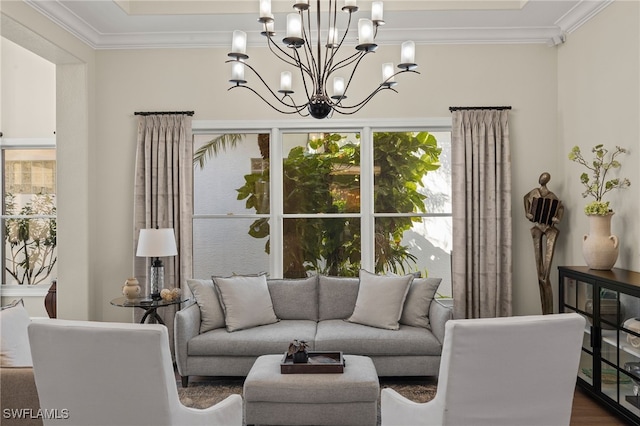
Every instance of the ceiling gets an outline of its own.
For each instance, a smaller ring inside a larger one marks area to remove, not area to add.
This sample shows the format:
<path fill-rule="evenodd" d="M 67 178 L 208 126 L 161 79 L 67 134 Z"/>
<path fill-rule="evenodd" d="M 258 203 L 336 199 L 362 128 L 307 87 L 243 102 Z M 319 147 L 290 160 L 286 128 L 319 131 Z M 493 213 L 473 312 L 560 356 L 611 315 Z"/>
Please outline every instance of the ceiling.
<path fill-rule="evenodd" d="M 232 30 L 241 29 L 247 32 L 249 43 L 259 42 L 261 27 L 258 21 L 259 0 L 23 0 L 95 49 L 167 48 L 176 47 L 230 47 Z M 419 43 L 543 43 L 554 45 L 564 42 L 566 36 L 607 6 L 614 0 L 492 0 L 387 0 L 384 4 L 384 18 L 386 25 L 381 28 L 376 39 L 379 44 L 396 43 L 409 39 Z M 292 10 L 293 0 L 272 0 L 277 34 L 284 33 L 285 14 Z M 369 17 L 371 1 L 358 0 L 359 11 L 353 18 Z M 315 10 L 315 2 L 310 2 Z"/>

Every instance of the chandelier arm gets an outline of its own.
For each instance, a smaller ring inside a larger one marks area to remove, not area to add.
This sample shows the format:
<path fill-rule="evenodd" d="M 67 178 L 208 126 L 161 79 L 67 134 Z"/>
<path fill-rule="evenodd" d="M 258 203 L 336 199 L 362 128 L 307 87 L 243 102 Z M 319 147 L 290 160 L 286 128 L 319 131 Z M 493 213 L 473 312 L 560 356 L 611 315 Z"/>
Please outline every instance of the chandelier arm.
<path fill-rule="evenodd" d="M 311 52 L 312 52 L 312 47 L 310 42 L 311 26 L 310 9 L 306 9 L 307 19 L 307 28 L 305 28 L 304 21 L 304 11 L 298 11 L 301 17 L 302 23 L 301 27 L 302 31 L 302 37 L 304 41 L 303 46 L 306 62 L 306 68 L 309 70 L 308 73 L 311 78 L 313 82 L 317 81 L 317 77 L 316 73 L 317 67 L 314 56 Z M 296 49 L 296 55 L 298 58 L 298 63 L 301 64 L 300 55 Z"/>
<path fill-rule="evenodd" d="M 249 86 L 237 84 L 237 85 L 232 86 L 227 90 L 229 91 L 236 88 L 243 88 L 248 90 L 252 92 L 261 99 L 274 110 L 283 114 L 293 114 L 300 113 L 306 106 L 300 106 L 300 107 L 288 105 L 281 100 L 277 98 L 276 99 L 284 105 L 295 109 L 292 111 L 285 111 L 276 107 L 258 92 Z"/>
<path fill-rule="evenodd" d="M 354 114 L 361 110 L 373 97 L 379 93 L 384 90 L 390 90 L 396 93 L 399 93 L 395 89 L 381 85 L 377 88 L 369 95 L 363 100 L 357 104 L 349 106 L 345 106 L 337 104 L 332 107 L 339 113 L 345 115 L 349 115 Z"/>
<path fill-rule="evenodd" d="M 311 114 L 309 113 L 304 114 L 300 111 L 302 111 L 308 106 L 308 102 L 303 105 L 299 107 L 298 106 L 294 107 L 297 109 L 297 113 L 301 116 L 303 117 L 307 117 Z M 295 101 L 289 94 L 285 94 L 283 97 L 283 100 L 288 97 L 295 106 Z"/>
<path fill-rule="evenodd" d="M 353 58 L 350 62 L 339 67 L 336 65 L 335 70 L 345 67 L 349 65 L 355 61 L 355 65 L 354 65 L 346 85 L 345 85 L 343 94 L 345 97 L 351 82 L 355 74 L 355 73 L 359 66 L 361 61 L 362 61 L 368 52 L 364 51 L 358 51 L 357 54 L 361 55 L 357 58 Z M 334 70 L 330 71 L 333 72 Z"/>
<path fill-rule="evenodd" d="M 272 40 L 271 36 L 267 35 L 268 46 L 270 50 L 278 59 L 287 64 L 296 67 L 300 68 L 305 70 L 305 72 L 310 73 L 310 72 L 307 66 L 301 62 L 297 61 L 296 63 L 296 58 L 288 53 Z M 282 55 L 280 55 L 277 51 L 273 49 L 274 45 Z"/>
<path fill-rule="evenodd" d="M 327 66 L 324 68 L 329 70 L 325 78 L 325 84 L 329 80 L 329 76 L 336 70 L 342 68 L 342 67 L 337 66 L 350 59 L 355 60 L 354 58 L 361 52 L 357 51 L 349 57 L 339 62 L 338 61 L 334 67 L 333 60 L 342 46 L 348 34 L 351 27 L 351 18 L 352 14 L 350 9 L 349 12 L 349 19 L 345 30 L 339 44 L 332 49 L 331 56 L 327 62 L 328 62 Z M 338 23 L 337 16 L 337 5 L 335 12 L 333 16 L 333 27 L 337 28 L 336 24 Z"/>
<path fill-rule="evenodd" d="M 299 67 L 300 71 L 301 78 L 305 92 L 306 98 L 309 100 L 311 96 L 309 92 L 309 88 L 307 82 L 307 74 L 311 79 L 313 83 L 314 81 L 313 75 L 309 70 L 308 72 L 308 68 L 304 68 L 304 70 L 301 66 Z M 296 48 L 295 53 L 297 59 L 296 59 L 298 63 L 302 64 L 298 50 Z"/>
<path fill-rule="evenodd" d="M 266 88 L 272 95 L 278 101 L 285 106 L 291 108 L 299 108 L 294 104 L 292 105 L 288 104 L 281 99 L 277 95 L 266 82 L 262 76 L 248 63 L 233 59 L 225 62 L 239 62 L 243 63 L 245 67 L 249 68 L 259 79 Z M 267 102 L 264 97 L 258 94 L 254 89 L 250 87 L 245 85 L 237 84 L 236 86 L 232 86 L 231 88 L 239 86 L 245 87 L 249 89 L 255 93 Z"/>

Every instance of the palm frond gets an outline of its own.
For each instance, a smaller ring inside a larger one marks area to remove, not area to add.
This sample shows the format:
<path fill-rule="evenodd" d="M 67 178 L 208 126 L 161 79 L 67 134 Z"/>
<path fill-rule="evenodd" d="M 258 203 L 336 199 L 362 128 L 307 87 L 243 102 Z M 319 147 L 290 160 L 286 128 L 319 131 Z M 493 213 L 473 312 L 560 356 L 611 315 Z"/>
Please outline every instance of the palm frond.
<path fill-rule="evenodd" d="M 202 169 L 205 165 L 207 159 L 217 155 L 220 150 L 226 151 L 227 148 L 235 148 L 238 142 L 239 142 L 244 138 L 245 134 L 222 134 L 209 141 L 199 148 L 198 148 L 194 154 L 193 161 L 194 165 L 198 165 Z"/>

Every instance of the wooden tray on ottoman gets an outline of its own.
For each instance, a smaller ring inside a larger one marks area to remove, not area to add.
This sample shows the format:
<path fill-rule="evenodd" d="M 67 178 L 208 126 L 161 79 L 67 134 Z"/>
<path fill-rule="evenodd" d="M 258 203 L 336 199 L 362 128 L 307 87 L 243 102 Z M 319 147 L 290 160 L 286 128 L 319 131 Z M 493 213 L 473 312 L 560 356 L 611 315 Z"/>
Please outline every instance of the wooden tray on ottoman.
<path fill-rule="evenodd" d="M 293 363 L 293 358 L 285 353 L 280 365 L 281 369 L 281 374 L 332 374 L 344 372 L 345 361 L 342 352 L 320 351 L 308 351 L 309 358 L 307 363 Z"/>

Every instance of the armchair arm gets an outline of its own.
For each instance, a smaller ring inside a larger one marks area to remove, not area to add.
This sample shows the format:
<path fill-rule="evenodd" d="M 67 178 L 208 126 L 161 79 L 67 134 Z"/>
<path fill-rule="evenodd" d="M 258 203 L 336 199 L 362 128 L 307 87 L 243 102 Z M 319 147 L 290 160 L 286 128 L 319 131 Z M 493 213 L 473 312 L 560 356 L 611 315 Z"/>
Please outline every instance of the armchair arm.
<path fill-rule="evenodd" d="M 438 299 L 434 299 L 430 305 L 429 318 L 432 332 L 440 342 L 442 345 L 444 341 L 445 327 L 445 323 L 449 320 L 453 318 L 453 299 L 444 299 L 441 301 Z"/>
<path fill-rule="evenodd" d="M 198 305 L 194 303 L 187 307 L 182 309 L 176 313 L 174 321 L 174 338 L 176 362 L 178 371 L 181 376 L 188 376 L 187 367 L 187 345 L 190 340 L 199 334 L 201 321 L 200 314 L 200 309 Z"/>
<path fill-rule="evenodd" d="M 381 426 L 430 425 L 442 425 L 443 419 L 443 411 L 438 402 L 434 400 L 424 403 L 416 403 L 404 397 L 394 390 L 389 388 L 385 388 L 381 390 Z"/>

